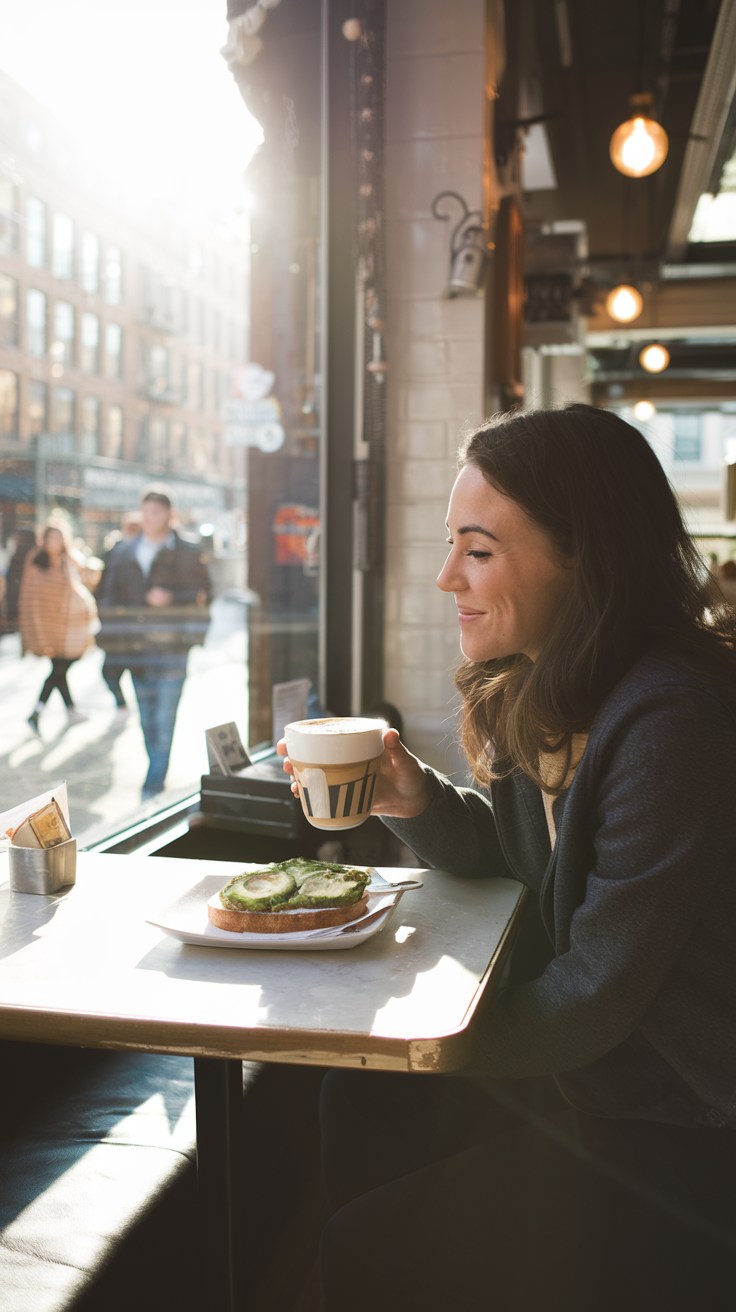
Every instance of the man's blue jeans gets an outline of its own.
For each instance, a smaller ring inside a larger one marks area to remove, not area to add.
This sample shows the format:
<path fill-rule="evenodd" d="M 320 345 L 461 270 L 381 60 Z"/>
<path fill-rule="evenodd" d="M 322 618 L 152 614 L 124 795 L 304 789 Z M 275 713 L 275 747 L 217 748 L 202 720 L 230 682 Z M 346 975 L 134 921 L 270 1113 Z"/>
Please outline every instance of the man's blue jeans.
<path fill-rule="evenodd" d="M 140 713 L 140 719 L 149 761 L 149 769 L 142 791 L 143 797 L 151 797 L 162 791 L 168 767 L 177 711 L 186 673 L 186 665 L 177 661 L 175 665 L 152 670 L 131 671 Z"/>

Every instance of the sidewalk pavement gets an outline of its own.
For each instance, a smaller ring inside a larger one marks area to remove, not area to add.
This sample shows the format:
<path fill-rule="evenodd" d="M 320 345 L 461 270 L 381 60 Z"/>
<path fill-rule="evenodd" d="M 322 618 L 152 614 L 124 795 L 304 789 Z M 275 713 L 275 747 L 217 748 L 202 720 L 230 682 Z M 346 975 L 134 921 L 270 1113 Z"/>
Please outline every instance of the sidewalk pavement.
<path fill-rule="evenodd" d="M 115 724 L 116 704 L 101 675 L 103 652 L 94 646 L 69 670 L 69 686 L 77 709 L 89 717 L 88 721 L 70 726 L 59 693 L 54 691 L 39 721 L 39 735 L 26 723 L 51 665 L 49 659 L 21 655 L 19 634 L 0 637 L 0 812 L 67 780 L 73 833 L 79 839 L 102 822 L 122 821 L 137 809 L 148 765 L 132 681 L 128 672 L 121 682 L 131 713 L 125 723 Z M 207 764 L 204 730 L 209 727 L 235 719 L 245 740 L 248 720 L 246 610 L 241 604 L 218 598 L 212 605 L 212 623 L 204 646 L 190 650 L 185 686 L 179 706 L 165 792 L 179 793 L 189 785 L 196 791 Z"/>

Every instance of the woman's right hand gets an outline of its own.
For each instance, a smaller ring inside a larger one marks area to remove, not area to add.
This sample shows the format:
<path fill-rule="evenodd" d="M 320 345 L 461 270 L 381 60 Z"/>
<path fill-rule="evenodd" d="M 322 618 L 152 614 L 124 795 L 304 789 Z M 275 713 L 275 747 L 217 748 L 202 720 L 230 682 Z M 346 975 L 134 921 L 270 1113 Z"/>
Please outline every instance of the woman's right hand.
<path fill-rule="evenodd" d="M 401 742 L 399 732 L 394 729 L 386 729 L 383 736 L 384 750 L 371 809 L 371 814 L 410 818 L 418 816 L 428 805 L 431 799 L 431 791 L 428 777 L 418 760 Z"/>
<path fill-rule="evenodd" d="M 418 760 L 401 743 L 399 733 L 393 729 L 386 729 L 383 736 L 384 750 L 375 790 L 371 813 L 378 815 L 388 815 L 404 818 L 412 818 L 420 814 L 427 806 L 431 798 L 429 781 Z M 288 757 L 285 739 L 278 741 L 276 750 L 284 759 L 284 770 L 293 777 L 294 769 Z M 292 783 L 292 792 L 298 796 L 298 786 L 295 779 Z"/>

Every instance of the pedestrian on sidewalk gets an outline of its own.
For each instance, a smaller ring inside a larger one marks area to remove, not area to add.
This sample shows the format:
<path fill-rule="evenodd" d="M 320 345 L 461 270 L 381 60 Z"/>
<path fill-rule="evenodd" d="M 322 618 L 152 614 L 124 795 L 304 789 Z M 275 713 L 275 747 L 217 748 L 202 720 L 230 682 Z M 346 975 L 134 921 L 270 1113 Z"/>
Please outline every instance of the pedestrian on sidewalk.
<path fill-rule="evenodd" d="M 37 731 L 40 714 L 54 689 L 58 689 L 67 709 L 69 725 L 88 719 L 74 706 L 67 680 L 69 668 L 93 642 L 92 629 L 97 616 L 96 604 L 90 592 L 81 582 L 73 556 L 68 532 L 65 523 L 50 521 L 44 532 L 40 549 L 29 553 L 25 563 L 18 601 L 18 610 L 23 652 L 51 658 L 52 668 L 41 690 L 37 704 L 29 718 L 32 728 Z"/>
<path fill-rule="evenodd" d="M 113 652 L 106 651 L 102 671 L 103 679 L 114 696 L 116 704 L 116 711 L 113 723 L 118 726 L 126 721 L 131 711 L 125 700 L 120 681 L 127 668 L 126 655 L 121 657 Z M 106 570 L 112 557 L 140 535 L 142 530 L 142 519 L 140 510 L 126 512 L 122 515 L 120 530 L 107 535 L 104 545 L 105 549 L 104 559 Z M 96 590 L 96 595 L 101 597 L 105 582 L 105 571 Z"/>
<path fill-rule="evenodd" d="M 98 591 L 102 628 L 97 643 L 105 649 L 107 661 L 131 671 L 150 768 L 141 792 L 144 800 L 162 792 L 169 762 L 177 711 L 184 683 L 189 648 L 204 641 L 209 621 L 210 577 L 199 546 L 186 542 L 173 528 L 175 511 L 171 492 L 162 485 L 154 485 L 143 491 L 141 506 L 141 532 L 129 543 L 118 545 L 110 556 Z"/>

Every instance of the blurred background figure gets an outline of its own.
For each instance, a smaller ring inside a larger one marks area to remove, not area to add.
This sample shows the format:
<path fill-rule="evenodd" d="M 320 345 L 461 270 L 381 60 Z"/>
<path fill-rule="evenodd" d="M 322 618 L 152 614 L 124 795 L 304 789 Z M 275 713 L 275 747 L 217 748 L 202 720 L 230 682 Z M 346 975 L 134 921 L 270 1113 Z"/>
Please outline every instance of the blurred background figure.
<path fill-rule="evenodd" d="M 7 569 L 2 631 L 9 633 L 18 632 L 18 603 L 25 562 L 30 552 L 35 550 L 37 545 L 35 532 L 31 529 L 18 529 L 10 541 L 11 553 Z"/>
<path fill-rule="evenodd" d="M 173 528 L 174 515 L 171 492 L 160 484 L 144 491 L 141 506 L 141 531 L 129 541 L 121 541 L 110 554 L 99 591 L 102 627 L 98 642 L 106 651 L 105 676 L 121 711 L 127 711 L 119 682 L 121 672 L 131 670 L 150 767 L 142 791 L 143 799 L 153 797 L 163 789 L 169 761 L 177 710 L 186 674 L 188 652 L 192 646 L 203 642 L 209 622 L 210 577 L 200 548 L 183 540 Z"/>
<path fill-rule="evenodd" d="M 121 679 L 127 668 L 125 659 L 106 651 L 102 671 L 102 675 L 116 702 L 116 711 L 113 723 L 119 725 L 127 719 L 130 713 L 121 686 Z M 125 512 L 121 518 L 121 530 L 113 530 L 104 538 L 104 567 L 106 568 L 113 554 L 140 535 L 142 528 L 142 515 L 140 510 Z M 101 595 L 102 588 L 99 581 L 94 595 Z"/>
<path fill-rule="evenodd" d="M 86 720 L 86 716 L 75 708 L 67 682 L 67 671 L 93 641 L 93 630 L 97 615 L 96 601 L 80 579 L 67 529 L 63 523 L 51 522 L 45 529 L 40 550 L 27 553 L 19 592 L 18 615 L 24 654 L 30 653 L 51 658 L 52 668 L 42 688 L 35 708 L 28 719 L 36 732 L 40 714 L 54 689 L 58 689 L 67 709 L 69 725 Z"/>

